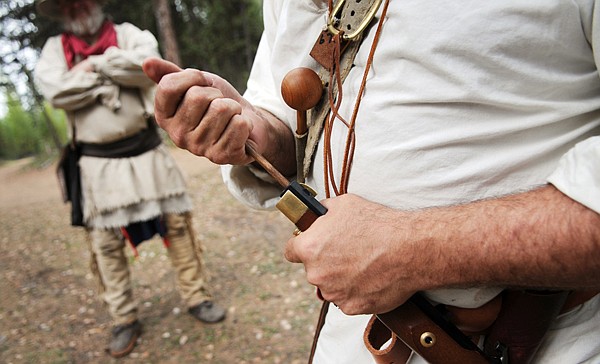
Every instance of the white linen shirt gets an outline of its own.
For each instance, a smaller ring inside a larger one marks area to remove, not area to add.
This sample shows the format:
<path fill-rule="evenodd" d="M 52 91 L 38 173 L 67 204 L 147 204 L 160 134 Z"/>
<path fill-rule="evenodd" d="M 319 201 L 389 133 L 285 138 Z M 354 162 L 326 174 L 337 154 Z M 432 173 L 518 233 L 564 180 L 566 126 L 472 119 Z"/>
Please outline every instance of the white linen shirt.
<path fill-rule="evenodd" d="M 529 190 L 549 182 L 572 198 L 600 213 L 600 137 L 600 92 L 600 81 L 597 68 L 599 29 L 595 20 L 600 4 L 593 0 L 459 1 L 404 0 L 391 1 L 369 75 L 356 124 L 356 147 L 348 191 L 384 205 L 405 210 L 452 205 Z M 308 55 L 326 20 L 327 2 L 319 0 L 281 0 L 264 2 L 265 29 L 245 95 L 252 103 L 271 112 L 295 129 L 295 111 L 287 108 L 279 93 L 281 81 L 287 72 L 298 66 L 314 67 L 316 63 Z M 362 335 L 368 316 L 346 316 L 332 306 L 317 348 L 315 363 L 364 363 L 372 360 L 362 344 Z M 225 183 L 234 195 L 249 205 L 258 208 L 269 208 L 279 199 L 280 188 L 257 178 L 248 168 L 241 166 L 223 166 L 222 171 Z M 350 119 L 374 34 L 372 29 L 357 54 L 354 67 L 344 83 L 340 113 L 346 120 Z M 434 301 L 464 307 L 478 307 L 496 295 L 501 288 L 483 287 L 467 290 L 437 290 L 426 293 Z M 323 150 L 320 142 L 307 183 L 317 190 L 319 197 L 324 198 Z M 337 122 L 332 135 L 333 159 L 338 178 L 346 139 L 346 127 Z"/>

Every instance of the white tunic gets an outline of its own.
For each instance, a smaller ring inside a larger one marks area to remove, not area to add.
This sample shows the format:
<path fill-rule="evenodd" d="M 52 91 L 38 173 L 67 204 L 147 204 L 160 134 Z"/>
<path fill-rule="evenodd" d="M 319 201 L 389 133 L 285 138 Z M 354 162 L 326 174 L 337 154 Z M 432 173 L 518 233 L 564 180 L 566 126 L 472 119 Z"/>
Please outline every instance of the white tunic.
<path fill-rule="evenodd" d="M 594 49 L 600 37 L 594 11 L 600 4 L 592 0 L 473 1 L 391 0 L 356 123 L 356 148 L 348 190 L 367 199 L 400 209 L 413 209 L 456 204 L 528 190 L 549 182 L 574 199 L 600 213 L 600 120 L 600 85 Z M 308 55 L 325 22 L 327 2 L 318 0 L 281 0 L 264 2 L 265 29 L 245 96 L 256 105 L 269 111 L 295 128 L 295 112 L 286 107 L 280 96 L 279 85 L 287 72 L 298 66 L 315 66 Z M 368 317 L 362 316 L 348 317 L 332 306 L 317 349 L 315 363 L 366 363 L 372 360 L 362 344 L 362 334 Z M 259 180 L 245 167 L 224 166 L 224 180 L 234 195 L 254 207 L 270 207 L 278 198 L 281 189 Z M 500 288 L 483 287 L 469 290 L 442 290 L 427 292 L 429 297 L 439 302 L 465 307 L 478 307 L 496 295 Z M 341 115 L 350 118 L 374 34 L 371 30 L 357 55 L 354 67 L 344 83 Z M 333 158 L 338 177 L 347 129 L 339 122 L 332 135 Z M 324 198 L 322 146 L 321 142 L 308 182 Z M 580 362 L 590 353 L 599 361 L 600 344 L 585 347 L 587 353 L 567 359 L 557 356 L 552 362 Z M 590 330 L 598 337 L 600 321 L 596 305 Z"/>
<path fill-rule="evenodd" d="M 146 57 L 159 56 L 156 39 L 150 32 L 141 30 L 129 23 L 115 25 L 118 47 L 110 47 L 103 54 L 90 56 L 88 60 L 94 65 L 95 72 L 69 72 L 65 58 L 60 36 L 51 37 L 46 43 L 35 70 L 36 81 L 42 93 L 52 105 L 65 110 L 70 124 L 75 124 L 76 141 L 91 143 L 108 143 L 129 137 L 148 127 L 147 117 L 153 113 L 154 83 L 142 71 L 141 64 Z M 165 213 L 179 213 L 191 210 L 192 206 L 182 174 L 166 149 L 161 146 L 131 158 L 102 158 L 82 156 L 79 163 L 81 171 L 84 221 L 88 227 L 105 228 L 125 226 L 132 222 L 144 221 Z"/>

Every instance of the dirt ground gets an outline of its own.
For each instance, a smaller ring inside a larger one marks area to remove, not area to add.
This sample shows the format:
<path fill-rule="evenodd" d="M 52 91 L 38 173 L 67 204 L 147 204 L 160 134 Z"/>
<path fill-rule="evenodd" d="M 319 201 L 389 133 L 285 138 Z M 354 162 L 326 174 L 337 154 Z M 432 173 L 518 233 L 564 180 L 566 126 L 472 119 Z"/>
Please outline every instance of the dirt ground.
<path fill-rule="evenodd" d="M 223 323 L 208 325 L 196 321 L 188 315 L 177 291 L 174 274 L 161 241 L 154 239 L 139 246 L 139 256 L 135 259 L 131 249 L 127 249 L 132 269 L 135 295 L 139 302 L 139 315 L 144 327 L 144 333 L 133 353 L 119 362 L 130 363 L 306 363 L 320 304 L 315 295 L 314 288 L 306 283 L 302 266 L 288 263 L 282 256 L 282 247 L 294 228 L 278 211 L 258 212 L 245 207 L 230 196 L 223 185 L 218 167 L 179 149 L 173 149 L 172 153 L 185 174 L 195 206 L 194 216 L 197 232 L 206 247 L 205 259 L 208 270 L 210 287 L 216 301 L 228 308 L 228 317 Z M 54 165 L 41 169 L 31 168 L 28 159 L 0 164 L 0 363 L 117 363 L 105 353 L 111 324 L 110 317 L 96 294 L 95 282 L 88 269 L 89 256 L 83 230 L 69 226 L 69 206 L 62 203 L 54 171 Z"/>

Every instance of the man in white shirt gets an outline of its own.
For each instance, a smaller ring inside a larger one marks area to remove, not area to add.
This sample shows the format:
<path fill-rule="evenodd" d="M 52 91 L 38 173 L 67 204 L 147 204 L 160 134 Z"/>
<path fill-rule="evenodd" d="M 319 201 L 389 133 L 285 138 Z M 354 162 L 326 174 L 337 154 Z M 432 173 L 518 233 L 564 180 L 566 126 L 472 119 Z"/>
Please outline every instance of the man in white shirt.
<path fill-rule="evenodd" d="M 378 9 L 377 17 L 384 20 L 380 34 L 375 24 L 366 34 L 344 82 L 337 118 L 320 137 L 307 179 L 329 211 L 308 229 L 286 243 L 285 258 L 304 265 L 308 281 L 319 288 L 325 300 L 332 302 L 314 354 L 314 363 L 367 363 L 373 360 L 361 340 L 370 314 L 390 311 L 421 290 L 431 302 L 472 309 L 492 301 L 506 287 L 586 290 L 585 300 L 555 319 L 533 361 L 547 363 L 600 361 L 600 282 L 600 123 L 600 84 L 594 44 L 600 40 L 596 1 L 568 2 L 561 0 L 478 2 L 464 0 L 446 3 L 434 1 L 393 1 Z M 297 172 L 293 140 L 297 113 L 285 104 L 280 94 L 281 83 L 288 71 L 298 67 L 321 68 L 309 55 L 327 21 L 332 4 L 322 0 L 264 2 L 265 29 L 244 97 L 218 76 L 196 70 L 179 70 L 171 64 L 154 59 L 145 61 L 144 71 L 159 84 L 156 100 L 156 119 L 178 145 L 222 165 L 224 179 L 231 192 L 242 201 L 257 208 L 269 208 L 279 199 L 280 187 L 260 175 L 244 147 L 248 141 L 289 179 Z M 335 197 L 344 169 L 348 170 L 346 192 Z M 353 150 L 352 163 L 346 163 L 348 150 Z M 410 362 L 422 360 L 414 354 Z"/>

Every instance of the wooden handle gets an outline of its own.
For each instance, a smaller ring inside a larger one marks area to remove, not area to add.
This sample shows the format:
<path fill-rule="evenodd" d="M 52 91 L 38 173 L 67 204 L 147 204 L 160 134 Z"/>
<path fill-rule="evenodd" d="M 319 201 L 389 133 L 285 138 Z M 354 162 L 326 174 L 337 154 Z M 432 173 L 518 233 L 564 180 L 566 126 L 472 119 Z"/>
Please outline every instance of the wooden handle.
<path fill-rule="evenodd" d="M 306 111 L 314 107 L 320 101 L 323 90 L 323 85 L 321 80 L 317 74 L 311 69 L 302 67 L 291 70 L 284 78 L 281 85 L 282 97 L 288 106 L 297 111 L 297 128 L 296 133 L 300 135 L 304 134 L 307 130 Z"/>
<path fill-rule="evenodd" d="M 251 143 L 246 142 L 245 147 L 246 153 L 255 159 L 256 162 L 270 175 L 275 179 L 278 184 L 285 188 L 289 185 L 289 182 L 275 167 L 250 144 Z"/>

